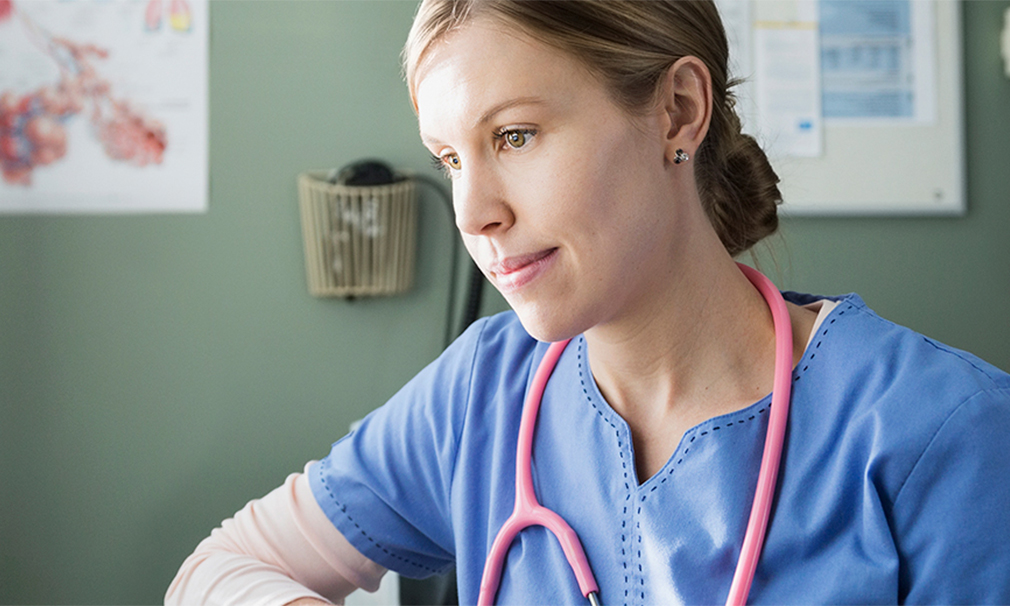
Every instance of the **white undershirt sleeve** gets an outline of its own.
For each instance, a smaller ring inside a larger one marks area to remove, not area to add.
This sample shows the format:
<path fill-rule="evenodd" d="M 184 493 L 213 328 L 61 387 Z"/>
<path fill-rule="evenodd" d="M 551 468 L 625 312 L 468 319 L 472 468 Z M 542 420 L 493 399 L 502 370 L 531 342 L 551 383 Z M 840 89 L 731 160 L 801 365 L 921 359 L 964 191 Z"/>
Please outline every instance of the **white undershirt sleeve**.
<path fill-rule="evenodd" d="M 352 546 L 327 518 L 312 494 L 306 474 L 289 475 L 284 484 L 261 499 L 252 501 L 203 540 L 182 565 L 165 596 L 165 605 L 193 606 L 207 604 L 282 605 L 303 597 L 313 597 L 339 603 L 356 588 L 375 592 L 386 569 L 364 557 Z"/>

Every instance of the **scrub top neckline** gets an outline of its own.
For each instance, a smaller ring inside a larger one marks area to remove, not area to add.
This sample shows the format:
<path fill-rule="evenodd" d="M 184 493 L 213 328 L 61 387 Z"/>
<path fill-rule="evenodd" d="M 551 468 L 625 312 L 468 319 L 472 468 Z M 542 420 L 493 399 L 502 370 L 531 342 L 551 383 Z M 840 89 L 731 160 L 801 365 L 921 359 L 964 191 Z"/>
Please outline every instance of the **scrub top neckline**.
<path fill-rule="evenodd" d="M 703 433 L 707 436 L 710 428 L 719 427 L 720 429 L 753 418 L 765 418 L 771 401 L 771 393 L 744 408 L 707 419 L 693 426 L 682 435 L 676 447 L 663 465 L 652 475 L 643 481 L 639 478 L 637 464 L 630 465 L 635 482 L 631 488 L 632 492 L 639 492 L 648 489 L 666 475 L 671 466 L 676 465 L 690 447 L 691 442 Z M 604 418 L 600 421 L 605 421 L 617 428 L 622 437 L 620 447 L 634 464 L 637 460 L 630 427 L 622 416 L 616 412 L 602 395 L 592 377 L 587 358 L 584 339 L 580 336 L 577 344 L 579 373 L 591 379 L 586 381 L 588 403 L 602 411 Z"/>
<path fill-rule="evenodd" d="M 701 436 L 708 437 L 716 428 L 721 429 L 760 419 L 763 425 L 767 423 L 767 414 L 773 394 L 769 392 L 757 401 L 743 408 L 706 419 L 685 431 L 670 456 L 654 474 L 642 481 L 638 474 L 637 464 L 632 464 L 631 469 L 636 485 L 631 487 L 634 493 L 648 489 L 664 476 L 673 465 L 677 465 L 694 441 Z M 575 341 L 576 348 L 579 375 L 583 377 L 585 396 L 590 404 L 601 411 L 606 421 L 617 428 L 623 436 L 623 448 L 633 463 L 637 461 L 630 427 L 622 416 L 616 412 L 599 390 L 589 365 L 587 343 L 581 334 Z M 824 298 L 831 304 L 826 314 L 821 312 L 808 338 L 804 354 L 793 368 L 792 373 L 794 383 L 802 375 L 815 351 L 827 340 L 823 334 L 814 346 L 815 338 L 827 319 L 834 315 L 844 299 Z M 790 293 L 784 292 L 785 300 L 790 301 Z M 804 305 L 812 302 L 806 301 Z"/>

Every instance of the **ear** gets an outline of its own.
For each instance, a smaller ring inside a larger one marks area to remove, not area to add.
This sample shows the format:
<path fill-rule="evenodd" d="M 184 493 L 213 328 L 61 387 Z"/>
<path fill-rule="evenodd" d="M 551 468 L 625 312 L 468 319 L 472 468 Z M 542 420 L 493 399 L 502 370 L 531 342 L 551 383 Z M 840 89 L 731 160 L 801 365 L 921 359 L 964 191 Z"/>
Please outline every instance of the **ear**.
<path fill-rule="evenodd" d="M 693 56 L 685 56 L 674 63 L 668 70 L 662 85 L 660 101 L 663 105 L 666 131 L 665 144 L 665 157 L 668 162 L 673 163 L 678 150 L 683 150 L 693 157 L 707 134 L 712 114 L 712 84 L 710 72 L 701 60 Z"/>

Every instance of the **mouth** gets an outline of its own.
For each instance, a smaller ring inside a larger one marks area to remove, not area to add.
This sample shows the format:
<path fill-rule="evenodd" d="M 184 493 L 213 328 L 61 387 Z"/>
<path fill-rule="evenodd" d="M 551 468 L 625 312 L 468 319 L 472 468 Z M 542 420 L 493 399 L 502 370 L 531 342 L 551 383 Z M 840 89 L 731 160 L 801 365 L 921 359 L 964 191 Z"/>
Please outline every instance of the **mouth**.
<path fill-rule="evenodd" d="M 518 290 L 532 282 L 546 271 L 557 256 L 558 248 L 549 248 L 538 252 L 505 258 L 490 265 L 489 270 L 490 276 L 498 289 L 504 294 L 514 292 Z"/>

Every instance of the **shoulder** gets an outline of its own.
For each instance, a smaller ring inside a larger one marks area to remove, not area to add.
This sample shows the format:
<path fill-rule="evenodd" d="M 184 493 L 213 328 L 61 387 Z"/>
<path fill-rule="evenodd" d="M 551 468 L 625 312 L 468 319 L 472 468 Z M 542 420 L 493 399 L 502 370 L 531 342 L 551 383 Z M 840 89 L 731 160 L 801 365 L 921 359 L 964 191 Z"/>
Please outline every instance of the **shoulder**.
<path fill-rule="evenodd" d="M 538 344 L 524 332 L 514 314 L 502 314 L 477 321 L 435 360 L 416 375 L 385 404 L 367 415 L 355 429 L 332 446 L 329 455 L 311 467 L 308 475 L 313 494 L 331 522 L 363 555 L 387 568 L 413 576 L 424 576 L 443 571 L 453 564 L 455 547 L 452 496 L 460 461 L 470 465 L 468 454 L 473 453 L 475 441 L 467 431 L 467 427 L 499 427 L 489 415 L 481 415 L 487 408 L 487 394 L 496 394 L 496 377 L 515 377 L 508 370 L 531 356 Z"/>
<path fill-rule="evenodd" d="M 432 365 L 436 368 L 448 366 L 456 371 L 471 375 L 468 380 L 480 379 L 485 380 L 492 376 L 507 372 L 529 360 L 540 343 L 527 333 L 514 312 L 507 311 L 491 316 L 482 318 L 473 323 Z"/>
<path fill-rule="evenodd" d="M 795 372 L 794 391 L 799 397 L 796 411 L 816 433 L 808 438 L 822 440 L 852 457 L 881 488 L 883 500 L 894 502 L 909 476 L 941 432 L 947 440 L 973 440 L 972 429 L 964 424 L 970 419 L 1010 418 L 1010 375 L 971 354 L 943 344 L 877 315 L 856 295 L 846 295 L 819 327 Z"/>
<path fill-rule="evenodd" d="M 1010 375 L 972 355 L 943 344 L 877 315 L 856 295 L 846 295 L 820 325 L 795 371 L 789 430 L 789 449 L 783 471 L 783 501 L 792 515 L 810 527 L 847 520 L 848 528 L 858 528 L 859 551 L 877 566 L 892 566 L 897 572 L 897 600 L 902 603 L 1005 603 L 1010 596 L 1010 554 L 998 539 L 1010 533 L 1010 514 L 1004 504 L 1010 499 L 1010 457 L 1005 457 L 1005 437 L 1010 431 Z M 812 297 L 786 294 L 796 304 L 810 303 Z"/>
<path fill-rule="evenodd" d="M 803 365 L 826 366 L 825 371 L 833 373 L 832 380 L 852 383 L 858 393 L 876 396 L 885 401 L 896 400 L 911 404 L 908 399 L 916 395 L 935 401 L 961 402 L 978 393 L 993 390 L 998 393 L 1010 386 L 1010 375 L 970 353 L 953 348 L 879 316 L 855 294 L 838 297 L 839 303 L 813 336 Z M 818 354 L 823 362 L 816 362 Z"/>
<path fill-rule="evenodd" d="M 506 311 L 494 315 L 482 318 L 477 321 L 461 335 L 458 341 L 465 343 L 471 343 L 476 355 L 481 358 L 507 357 L 517 355 L 521 355 L 537 346 L 538 341 L 529 335 L 523 327 L 514 311 Z"/>
<path fill-rule="evenodd" d="M 525 331 L 514 312 L 508 311 L 482 318 L 474 322 L 433 361 L 413 378 L 403 389 L 410 390 L 435 383 L 443 385 L 463 383 L 467 384 L 496 368 L 506 367 L 528 356 L 536 347 L 538 342 Z"/>
<path fill-rule="evenodd" d="M 542 356 L 547 344 L 536 340 L 527 333 L 514 312 L 508 311 L 477 320 L 446 352 L 451 358 L 453 349 L 459 349 L 466 353 L 458 370 L 467 373 L 468 394 L 466 399 L 468 408 L 475 407 L 479 410 L 469 410 L 467 417 L 483 414 L 481 410 L 496 403 L 509 402 L 518 397 L 521 402 L 534 362 Z"/>
<path fill-rule="evenodd" d="M 440 419 L 442 424 L 459 427 L 475 412 L 470 410 L 476 402 L 478 409 L 499 390 L 517 383 L 525 387 L 524 374 L 540 344 L 525 331 L 514 312 L 510 311 L 479 319 L 472 324 L 434 360 L 412 378 L 382 407 L 373 412 L 365 422 L 382 419 L 390 423 L 401 423 L 408 419 L 423 423 L 425 419 Z"/>

